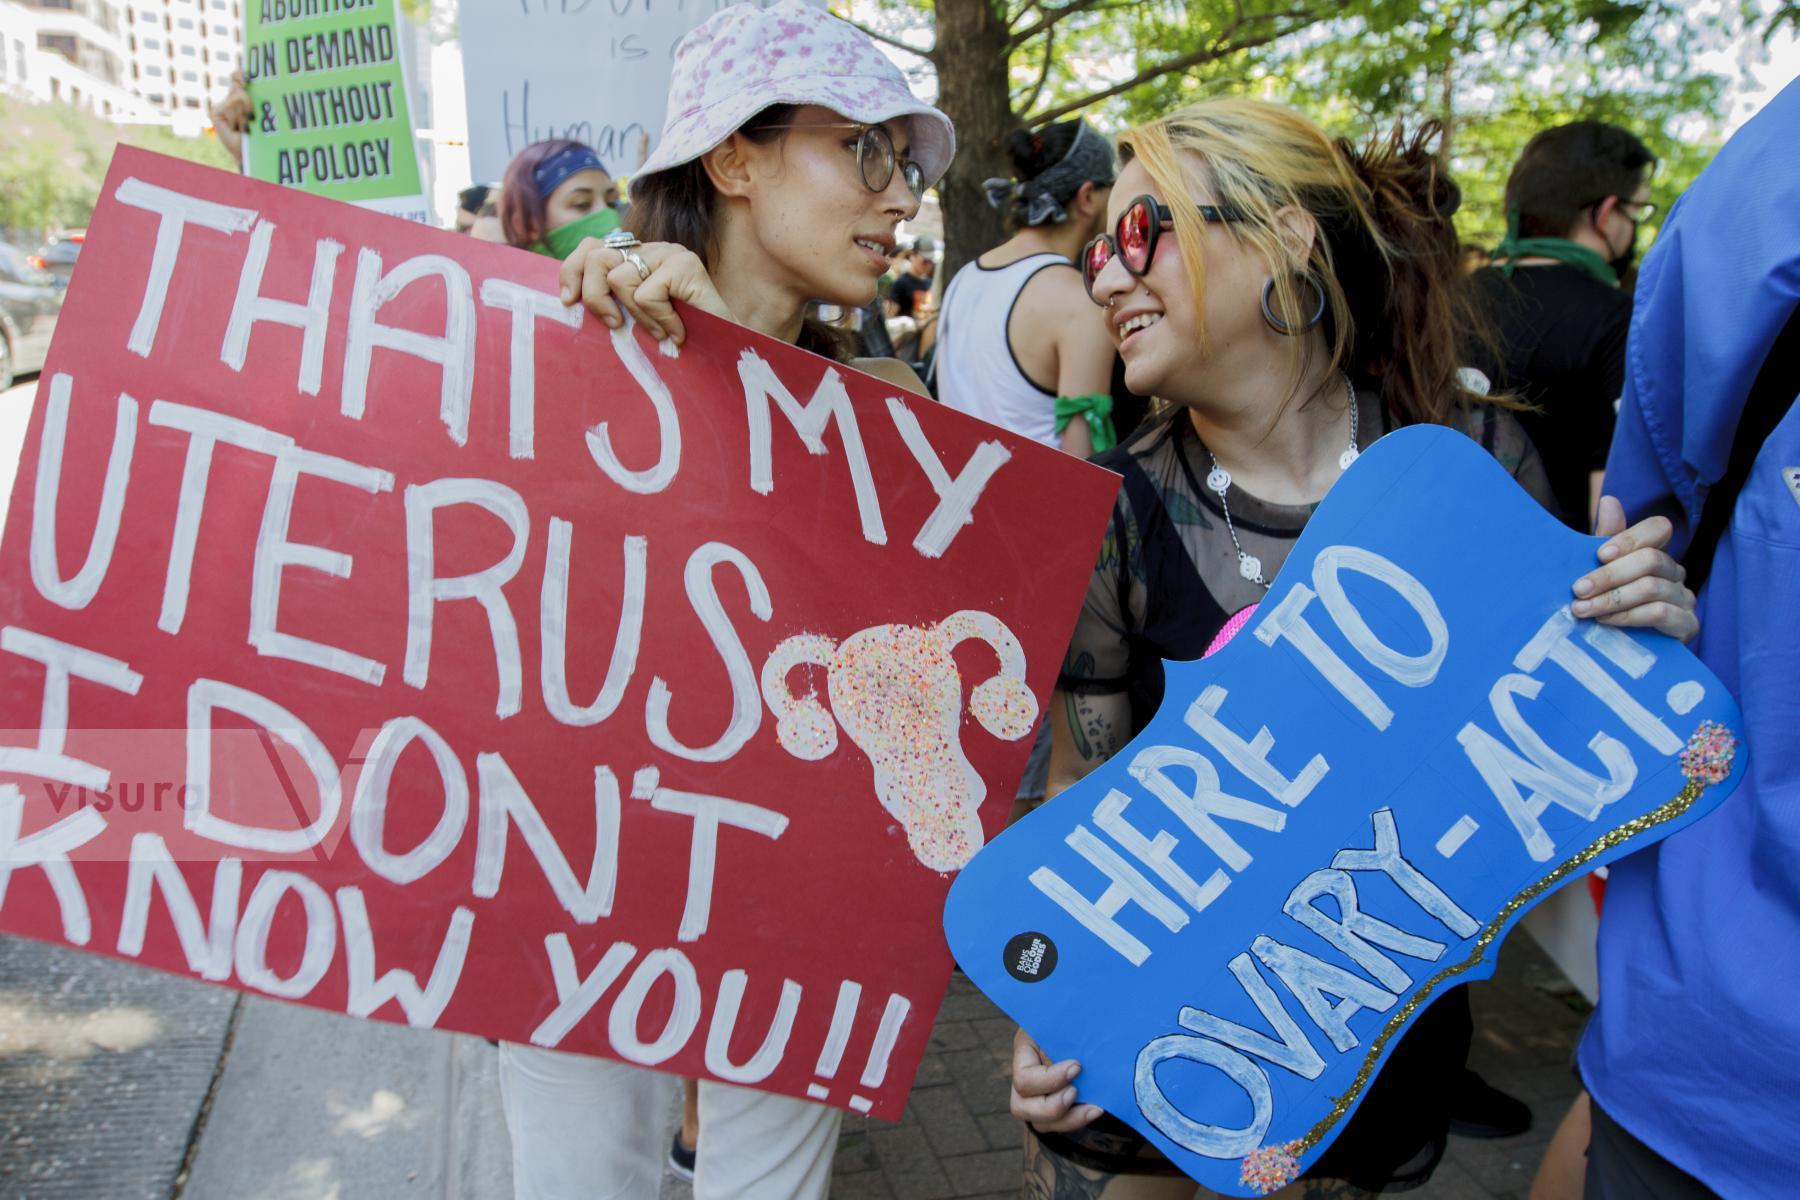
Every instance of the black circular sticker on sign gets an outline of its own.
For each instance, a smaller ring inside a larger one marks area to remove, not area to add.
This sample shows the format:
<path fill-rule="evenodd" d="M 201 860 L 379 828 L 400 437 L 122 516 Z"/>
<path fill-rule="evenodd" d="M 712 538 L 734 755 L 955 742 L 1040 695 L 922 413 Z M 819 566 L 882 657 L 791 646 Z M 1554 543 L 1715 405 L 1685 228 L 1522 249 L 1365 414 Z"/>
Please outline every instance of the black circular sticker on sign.
<path fill-rule="evenodd" d="M 1034 983 L 1047 978 L 1053 971 L 1057 962 L 1057 950 L 1048 935 L 1036 932 L 1025 932 L 1014 937 L 1007 944 L 1003 953 L 1003 962 L 1008 973 L 1021 982 Z"/>

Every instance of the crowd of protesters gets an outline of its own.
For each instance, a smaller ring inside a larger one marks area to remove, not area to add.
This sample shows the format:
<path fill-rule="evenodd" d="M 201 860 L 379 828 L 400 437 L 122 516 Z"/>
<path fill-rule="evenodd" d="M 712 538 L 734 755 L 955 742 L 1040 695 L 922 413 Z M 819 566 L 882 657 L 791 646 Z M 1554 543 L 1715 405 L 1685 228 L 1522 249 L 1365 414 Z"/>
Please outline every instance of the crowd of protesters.
<path fill-rule="evenodd" d="M 677 301 L 828 356 L 1121 474 L 1122 489 L 1014 814 L 1056 795 L 1123 747 L 1161 701 L 1163 660 L 1199 658 L 1236 614 L 1260 602 L 1318 503 L 1356 454 L 1395 427 L 1430 422 L 1464 431 L 1567 525 L 1606 536 L 1593 570 L 1571 582 L 1576 615 L 1689 640 L 1742 700 L 1756 765 L 1720 813 L 1615 868 L 1602 920 L 1600 1008 L 1579 1052 L 1584 1092 L 1552 1146 L 1536 1196 L 1613 1198 L 1783 1194 L 1787 1152 L 1800 1143 L 1800 1022 L 1786 990 L 1800 975 L 1800 785 L 1781 757 L 1800 725 L 1796 639 L 1778 625 L 1800 596 L 1800 435 L 1789 409 L 1799 384 L 1800 171 L 1790 149 L 1800 90 L 1792 86 L 1721 155 L 1668 220 L 1631 297 L 1639 225 L 1654 214 L 1655 155 L 1627 129 L 1588 120 L 1544 130 L 1530 141 L 1505 183 L 1506 237 L 1493 249 L 1464 246 L 1454 224 L 1461 197 L 1431 124 L 1350 143 L 1276 103 L 1208 99 L 1143 123 L 1112 142 L 1083 119 L 1013 133 L 1004 145 L 1014 173 L 985 185 L 1012 232 L 942 284 L 933 240 L 895 237 L 951 163 L 955 133 L 866 36 L 816 6 L 729 6 L 683 40 L 675 54 L 667 128 L 629 184 L 629 207 L 594 149 L 572 140 L 539 141 L 514 157 L 501 181 L 459 194 L 456 230 L 561 259 L 563 296 L 615 329 L 629 316 L 660 340 L 686 337 Z M 657 1077 L 623 1064 L 511 1045 L 501 1047 L 501 1080 L 520 1200 L 583 1195 L 653 1197 L 667 1156 L 710 1198 L 825 1196 L 841 1117 L 835 1109 L 715 1082 L 690 1083 L 683 1131 L 665 1147 Z M 1498 1137 L 1523 1131 L 1530 1111 L 1469 1072 L 1470 1008 L 1461 987 L 1439 997 L 1407 1032 L 1341 1137 L 1285 1195 L 1354 1196 L 1417 1188 L 1431 1179 L 1451 1131 Z M 1047 1061 L 1022 1030 L 1015 1041 L 1011 1109 L 1023 1123 L 1028 1196 L 1191 1197 L 1194 1186 L 1132 1129 L 1080 1100 L 1079 1063 Z M 241 85 L 213 113 L 229 146 L 249 115 Z M 1036 537 L 1056 536 L 1052 505 Z"/>

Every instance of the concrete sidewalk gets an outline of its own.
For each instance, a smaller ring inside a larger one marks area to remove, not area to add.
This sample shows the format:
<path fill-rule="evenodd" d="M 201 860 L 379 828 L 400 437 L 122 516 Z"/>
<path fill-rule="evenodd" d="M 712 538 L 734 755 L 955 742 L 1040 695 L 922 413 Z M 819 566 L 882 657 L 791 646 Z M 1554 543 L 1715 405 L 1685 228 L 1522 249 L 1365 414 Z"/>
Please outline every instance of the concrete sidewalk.
<path fill-rule="evenodd" d="M 21 1200 L 387 1200 L 394 1197 L 503 1200 L 510 1195 L 510 1152 L 499 1108 L 493 1048 L 479 1039 L 366 1022 L 250 996 L 58 947 L 0 936 L 0 1199 Z M 903 1117 L 897 1124 L 847 1116 L 838 1154 L 833 1195 L 841 1200 L 937 1200 L 1018 1196 L 1021 1133 L 1005 1110 L 1012 1024 L 957 975 L 952 982 Z M 1474 1062 L 1490 1082 L 1532 1103 L 1538 1122 L 1528 1135 L 1503 1141 L 1452 1140 L 1450 1152 L 1421 1197 L 1445 1200 L 1523 1200 L 1546 1141 L 1577 1088 L 1566 1064 L 1585 1008 L 1527 937 L 1509 941 L 1496 980 L 1473 988 L 1477 1032 Z M 688 1200 L 687 1185 L 666 1178 L 663 1200 Z"/>
<path fill-rule="evenodd" d="M 510 1191 L 510 1155 L 499 1111 L 493 1047 L 478 1039 L 368 1022 L 246 995 L 58 947 L 0 936 L 0 1126 L 0 1196 L 22 1200 L 101 1200 L 183 1197 L 212 1200 L 356 1200 L 365 1197 L 506 1197 Z"/>

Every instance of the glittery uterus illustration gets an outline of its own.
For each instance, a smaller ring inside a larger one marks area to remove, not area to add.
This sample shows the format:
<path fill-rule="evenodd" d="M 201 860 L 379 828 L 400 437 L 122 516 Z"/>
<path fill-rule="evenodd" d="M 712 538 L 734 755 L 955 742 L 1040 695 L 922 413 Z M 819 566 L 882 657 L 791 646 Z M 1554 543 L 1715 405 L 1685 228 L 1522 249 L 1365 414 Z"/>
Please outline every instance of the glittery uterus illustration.
<path fill-rule="evenodd" d="M 973 638 L 986 642 L 999 658 L 999 671 L 969 692 L 968 710 L 989 734 L 1013 742 L 1029 735 L 1037 716 L 1037 702 L 1025 685 L 1025 656 L 1016 636 L 997 618 L 981 611 L 962 610 L 929 627 L 894 624 L 869 627 L 840 640 L 814 632 L 790 636 L 773 649 L 761 672 L 761 692 L 777 720 L 777 739 L 792 756 L 811 761 L 825 758 L 837 750 L 839 725 L 870 760 L 877 799 L 905 831 L 911 850 L 924 866 L 944 873 L 962 868 L 985 842 L 978 811 L 987 794 L 986 784 L 967 759 L 960 742 L 963 683 L 953 652 L 958 644 Z M 789 673 L 803 664 L 825 669 L 830 709 L 817 694 L 794 695 L 789 686 Z"/>

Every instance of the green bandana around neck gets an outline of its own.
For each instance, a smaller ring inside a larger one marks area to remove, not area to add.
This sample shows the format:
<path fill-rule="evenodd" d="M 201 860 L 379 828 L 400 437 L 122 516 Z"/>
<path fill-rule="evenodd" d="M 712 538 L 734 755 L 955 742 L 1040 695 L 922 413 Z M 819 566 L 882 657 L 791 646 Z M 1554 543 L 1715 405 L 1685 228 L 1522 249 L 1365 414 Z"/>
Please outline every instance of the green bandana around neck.
<path fill-rule="evenodd" d="M 551 230 L 545 238 L 527 247 L 531 251 L 561 260 L 566 259 L 585 237 L 602 238 L 618 229 L 620 225 L 619 213 L 609 207 L 599 207 L 575 221 Z"/>
<path fill-rule="evenodd" d="M 1566 239 L 1545 237 L 1520 237 L 1520 214 L 1517 207 L 1508 209 L 1508 224 L 1505 236 L 1493 252 L 1492 260 L 1505 277 L 1510 278 L 1518 264 L 1517 259 L 1525 257 L 1545 257 L 1576 267 L 1608 286 L 1618 287 L 1618 275 L 1608 260 L 1591 248 Z"/>

